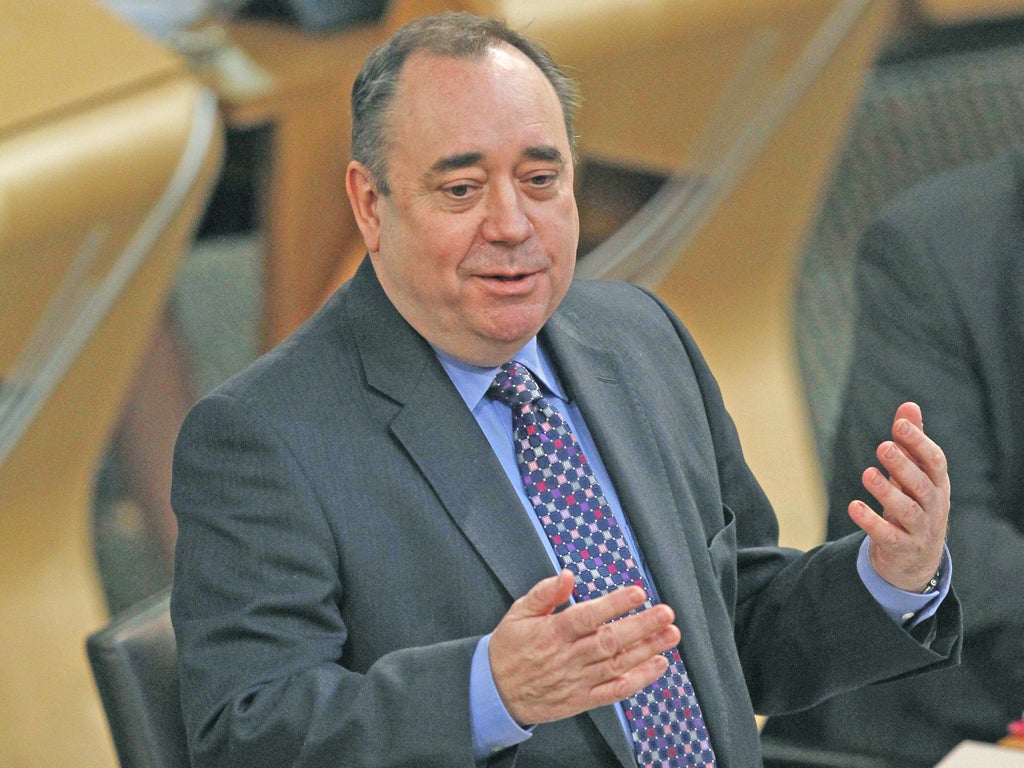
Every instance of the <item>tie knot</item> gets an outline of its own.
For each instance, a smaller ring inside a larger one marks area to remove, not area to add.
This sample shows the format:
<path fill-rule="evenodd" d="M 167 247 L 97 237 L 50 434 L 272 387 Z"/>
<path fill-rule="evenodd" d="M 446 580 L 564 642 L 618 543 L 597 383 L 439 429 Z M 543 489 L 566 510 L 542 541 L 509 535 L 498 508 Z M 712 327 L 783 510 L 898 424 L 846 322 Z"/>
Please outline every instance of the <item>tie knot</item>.
<path fill-rule="evenodd" d="M 532 375 L 526 367 L 515 361 L 511 361 L 503 365 L 495 377 L 487 392 L 488 396 L 510 407 L 514 408 L 535 400 L 541 397 L 540 389 Z"/>

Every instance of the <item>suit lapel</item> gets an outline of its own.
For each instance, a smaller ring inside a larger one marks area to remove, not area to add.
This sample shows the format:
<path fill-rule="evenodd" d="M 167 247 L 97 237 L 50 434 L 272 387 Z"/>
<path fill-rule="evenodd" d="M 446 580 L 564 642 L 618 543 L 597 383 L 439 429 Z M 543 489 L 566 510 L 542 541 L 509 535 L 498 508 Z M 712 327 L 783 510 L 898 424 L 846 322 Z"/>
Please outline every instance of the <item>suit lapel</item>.
<path fill-rule="evenodd" d="M 628 370 L 615 352 L 587 341 L 585 335 L 562 317 L 555 317 L 544 335 L 569 397 L 576 401 L 597 444 L 661 599 L 674 607 L 684 638 L 706 636 L 707 628 L 702 610 L 685 610 L 686 605 L 693 605 L 699 589 L 694 569 L 692 547 L 706 548 L 703 530 L 694 501 L 684 488 L 672 487 L 660 450 L 663 443 L 658 438 L 659 427 L 647 414 L 632 382 L 642 374 Z"/>
<path fill-rule="evenodd" d="M 445 511 L 513 598 L 523 595 L 539 580 L 554 573 L 549 560 L 487 440 L 426 341 L 399 315 L 383 292 L 367 260 L 352 281 L 352 308 L 349 317 L 369 385 L 399 404 L 389 427 L 436 493 Z"/>
<path fill-rule="evenodd" d="M 541 333 L 569 398 L 576 402 L 595 440 L 661 600 L 673 607 L 682 638 L 680 650 L 692 680 L 697 688 L 708 723 L 726 722 L 720 699 L 714 695 L 715 656 L 694 563 L 706 554 L 707 545 L 696 503 L 685 484 L 671 482 L 661 452 L 665 443 L 659 437 L 661 427 L 647 415 L 634 382 L 643 379 L 643 372 L 630 370 L 615 351 L 598 342 L 589 340 L 583 323 L 575 323 L 571 312 L 559 312 Z M 597 724 L 613 746 L 614 732 Z"/>

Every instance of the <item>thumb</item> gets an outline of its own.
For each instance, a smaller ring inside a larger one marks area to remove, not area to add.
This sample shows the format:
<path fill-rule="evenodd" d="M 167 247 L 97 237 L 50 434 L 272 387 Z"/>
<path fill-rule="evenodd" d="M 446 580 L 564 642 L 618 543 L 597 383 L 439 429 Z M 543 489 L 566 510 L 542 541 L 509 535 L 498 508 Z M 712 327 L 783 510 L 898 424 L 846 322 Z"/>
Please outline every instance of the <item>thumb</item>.
<path fill-rule="evenodd" d="M 559 606 L 568 601 L 574 586 L 574 578 L 570 570 L 562 570 L 559 574 L 542 580 L 536 583 L 525 596 L 515 601 L 508 615 L 522 618 L 549 615 Z"/>

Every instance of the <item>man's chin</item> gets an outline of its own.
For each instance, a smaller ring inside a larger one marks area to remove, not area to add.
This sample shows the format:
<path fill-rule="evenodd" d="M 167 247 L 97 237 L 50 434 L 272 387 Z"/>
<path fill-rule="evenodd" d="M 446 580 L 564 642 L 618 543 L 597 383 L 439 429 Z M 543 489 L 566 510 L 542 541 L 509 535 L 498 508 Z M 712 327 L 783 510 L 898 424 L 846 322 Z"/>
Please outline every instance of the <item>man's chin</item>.
<path fill-rule="evenodd" d="M 507 362 L 538 333 L 544 322 L 524 325 L 492 327 L 481 330 L 465 348 L 462 355 L 456 355 L 467 362 L 484 367 L 493 367 Z"/>

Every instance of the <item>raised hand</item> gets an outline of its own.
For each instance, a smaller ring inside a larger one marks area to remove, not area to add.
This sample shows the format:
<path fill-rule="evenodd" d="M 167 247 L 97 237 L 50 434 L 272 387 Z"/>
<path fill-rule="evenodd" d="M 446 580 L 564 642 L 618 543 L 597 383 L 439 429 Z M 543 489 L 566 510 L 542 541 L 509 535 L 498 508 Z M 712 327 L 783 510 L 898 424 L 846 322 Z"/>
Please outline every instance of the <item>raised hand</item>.
<path fill-rule="evenodd" d="M 665 671 L 668 661 L 661 653 L 679 644 L 680 636 L 672 609 L 663 603 L 631 616 L 612 621 L 644 603 L 644 591 L 637 586 L 625 587 L 595 599 L 576 604 L 556 613 L 555 609 L 567 601 L 573 589 L 573 575 L 567 570 L 541 581 L 513 605 L 491 635 L 490 662 L 495 685 L 510 716 L 523 726 L 566 718 L 593 708 L 622 700 L 656 680 Z"/>
<path fill-rule="evenodd" d="M 862 475 L 863 486 L 883 506 L 881 517 L 859 499 L 850 503 L 848 511 L 853 521 L 871 536 L 870 557 L 876 572 L 892 585 L 910 592 L 922 592 L 941 563 L 950 507 L 950 486 L 944 452 L 924 433 L 921 410 L 915 403 L 904 403 L 896 410 L 891 439 L 879 444 L 876 455 L 889 476 L 870 466 Z"/>

